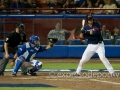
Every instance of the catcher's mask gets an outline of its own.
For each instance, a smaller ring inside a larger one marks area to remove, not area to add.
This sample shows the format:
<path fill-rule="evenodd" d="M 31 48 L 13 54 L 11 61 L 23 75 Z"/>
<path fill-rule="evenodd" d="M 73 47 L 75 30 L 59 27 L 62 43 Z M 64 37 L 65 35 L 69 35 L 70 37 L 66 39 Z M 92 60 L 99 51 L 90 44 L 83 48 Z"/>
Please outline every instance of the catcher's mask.
<path fill-rule="evenodd" d="M 37 36 L 31 36 L 30 39 L 30 43 L 34 45 L 35 47 L 39 47 L 40 45 L 40 38 Z"/>
<path fill-rule="evenodd" d="M 22 23 L 17 23 L 16 26 L 16 28 L 18 28 L 20 33 L 23 33 L 25 29 L 25 25 Z"/>

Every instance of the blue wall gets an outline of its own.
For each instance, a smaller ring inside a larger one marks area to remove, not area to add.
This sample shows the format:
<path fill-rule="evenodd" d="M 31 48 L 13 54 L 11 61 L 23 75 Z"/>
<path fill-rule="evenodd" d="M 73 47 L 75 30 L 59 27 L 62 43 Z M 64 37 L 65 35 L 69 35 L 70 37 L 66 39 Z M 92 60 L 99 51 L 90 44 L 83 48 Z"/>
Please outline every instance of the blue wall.
<path fill-rule="evenodd" d="M 0 15 L 0 18 L 85 18 L 86 16 L 86 14 L 63 14 L 53 15 L 49 15 L 47 14 L 48 15 L 42 14 L 37 14 L 27 15 L 29 14 L 21 15 L 10 15 L 12 14 L 8 15 L 10 14 L 6 15 L 7 14 L 3 15 Z M 114 14 L 116 15 L 93 15 L 95 19 L 96 18 L 120 18 L 120 15 L 118 14 Z"/>
<path fill-rule="evenodd" d="M 86 45 L 80 45 L 82 46 L 78 45 L 73 45 L 69 46 L 71 45 L 67 46 L 68 45 L 64 46 L 55 45 L 54 47 L 47 51 L 41 52 L 39 52 L 36 56 L 36 58 L 81 58 L 84 51 L 86 47 Z M 120 46 L 118 45 L 113 45 L 115 46 L 111 45 L 106 45 L 105 47 L 106 53 L 106 57 L 111 58 L 119 58 L 120 56 Z M 2 58 L 3 54 L 4 53 L 0 52 L 0 58 Z M 98 57 L 98 55 L 96 54 L 92 57 Z M 13 55 L 10 55 L 11 58 Z"/>
<path fill-rule="evenodd" d="M 80 45 L 82 46 L 78 45 L 73 45 L 69 46 L 71 45 L 67 46 L 68 45 L 64 46 L 56 46 L 58 45 L 55 46 L 49 50 L 47 51 L 41 52 L 36 55 L 37 58 L 81 58 L 83 53 L 86 48 L 86 45 Z M 119 58 L 120 56 L 120 46 L 118 45 L 119 46 L 115 45 L 114 46 L 112 45 L 108 45 L 106 46 L 105 47 L 106 53 L 106 57 L 113 58 Z M 96 54 L 92 57 L 98 57 L 98 55 Z"/>

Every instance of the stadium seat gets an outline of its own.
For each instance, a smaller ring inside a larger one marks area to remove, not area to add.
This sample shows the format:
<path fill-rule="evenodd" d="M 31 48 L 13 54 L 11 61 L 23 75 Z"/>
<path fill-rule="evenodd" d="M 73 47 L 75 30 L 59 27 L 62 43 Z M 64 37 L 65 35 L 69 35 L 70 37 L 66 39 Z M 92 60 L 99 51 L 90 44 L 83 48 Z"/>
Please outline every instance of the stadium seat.
<path fill-rule="evenodd" d="M 115 45 L 120 45 L 120 39 L 117 39 L 115 43 Z"/>
<path fill-rule="evenodd" d="M 65 39 L 67 40 L 70 36 L 71 33 L 65 33 Z"/>
<path fill-rule="evenodd" d="M 61 40 L 57 41 L 55 45 L 66 45 L 66 41 L 64 40 Z"/>
<path fill-rule="evenodd" d="M 112 45 L 112 43 L 111 39 L 105 39 L 103 40 L 104 44 L 105 45 Z"/>
<path fill-rule="evenodd" d="M 81 45 L 81 40 L 79 39 L 75 39 L 77 40 L 69 40 L 68 45 Z"/>

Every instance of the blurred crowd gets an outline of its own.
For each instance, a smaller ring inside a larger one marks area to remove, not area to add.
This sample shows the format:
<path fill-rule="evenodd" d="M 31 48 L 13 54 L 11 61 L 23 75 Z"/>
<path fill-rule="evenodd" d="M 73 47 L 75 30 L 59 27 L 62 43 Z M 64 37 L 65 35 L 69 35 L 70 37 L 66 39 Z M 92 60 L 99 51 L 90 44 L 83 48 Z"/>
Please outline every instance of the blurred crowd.
<path fill-rule="evenodd" d="M 98 14 L 118 14 L 120 13 L 118 9 L 116 8 L 120 8 L 120 0 L 0 0 L 0 14 L 27 14 L 25 13 L 30 14 L 73 14 L 90 13 L 90 10 L 86 11 L 84 9 L 80 10 L 79 9 L 75 10 L 74 8 L 98 8 L 102 10 L 99 10 L 91 12 L 91 13 Z M 55 25 L 55 29 L 54 29 L 49 32 L 48 37 L 55 37 L 59 39 L 57 40 L 66 40 L 64 41 L 68 44 L 70 40 L 76 40 L 78 39 L 82 41 L 82 44 L 85 44 L 85 40 L 80 39 L 79 36 L 80 31 L 79 33 L 81 27 L 79 26 L 77 26 L 71 31 L 63 29 L 61 27 L 60 23 L 58 23 Z M 112 42 L 112 44 L 116 44 L 116 40 L 119 39 L 120 39 L 120 31 L 118 27 L 119 26 L 114 26 L 113 30 L 109 30 L 106 25 L 102 25 L 101 32 L 102 35 L 104 39 L 110 39 Z M 38 8 L 45 8 L 46 8 L 50 10 L 43 10 Z M 63 8 L 62 10 L 58 10 L 57 8 Z M 21 8 L 25 9 L 26 7 L 26 10 L 19 9 Z M 9 10 L 9 8 L 10 8 L 14 10 Z M 36 8 L 38 9 L 30 9 L 32 8 Z M 71 9 L 71 10 L 67 8 L 71 8 L 73 8 L 72 9 Z M 115 10 L 110 10 L 112 9 L 117 9 Z M 103 9 L 107 9 L 108 10 L 103 10 Z M 16 9 L 13 9 L 14 7 Z M 68 10 L 65 10 L 66 9 Z M 113 32 L 110 32 L 111 31 Z M 57 36 L 54 36 L 55 35 Z"/>
<path fill-rule="evenodd" d="M 115 9 L 120 7 L 120 0 L 0 0 L 0 9 L 1 7 L 0 11 L 7 13 L 9 13 L 9 10 L 4 10 L 4 8 L 38 8 L 36 9 L 41 8 L 46 8 L 50 9 L 54 8 L 54 9 L 54 10 L 33 10 L 29 9 L 26 11 L 17 9 L 13 11 L 19 14 L 25 13 L 32 14 L 30 13 L 35 14 L 40 14 L 44 13 L 51 14 L 65 14 L 65 13 L 69 14 L 84 13 L 84 10 L 55 10 L 56 9 L 59 8 L 99 8 L 112 9 L 110 8 Z M 100 11 L 93 11 L 93 13 L 98 14 L 118 14 L 119 12 L 119 10 L 102 10 Z"/>
<path fill-rule="evenodd" d="M 58 45 L 61 44 L 65 44 L 70 45 L 68 44 L 72 45 L 70 44 L 74 45 L 72 44 L 77 45 L 75 44 L 82 45 L 86 45 L 87 43 L 86 44 L 87 40 L 84 38 L 85 39 L 80 38 L 80 34 L 81 26 L 77 25 L 79 26 L 77 26 L 72 30 L 71 31 L 67 30 L 66 30 L 62 28 L 60 23 L 57 23 L 55 26 L 55 28 L 51 30 L 50 31 L 48 34 L 48 38 L 59 38 L 57 39 L 63 43 L 58 43 Z M 105 45 L 120 45 L 120 42 L 119 44 L 115 42 L 118 40 L 120 40 L 120 31 L 118 26 L 114 26 L 112 30 L 109 30 L 107 26 L 104 24 L 103 24 L 101 28 L 101 34 L 104 40 L 103 40 Z"/>

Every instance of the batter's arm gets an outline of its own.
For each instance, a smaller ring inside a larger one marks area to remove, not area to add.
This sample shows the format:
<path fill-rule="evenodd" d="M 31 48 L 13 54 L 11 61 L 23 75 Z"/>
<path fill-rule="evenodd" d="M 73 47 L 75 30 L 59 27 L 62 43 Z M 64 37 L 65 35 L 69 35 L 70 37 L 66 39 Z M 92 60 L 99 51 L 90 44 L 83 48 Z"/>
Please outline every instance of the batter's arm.
<path fill-rule="evenodd" d="M 100 34 L 101 32 L 101 25 L 98 21 L 97 23 L 97 27 L 95 28 L 93 28 L 95 29 L 90 31 L 90 35 L 92 35 L 96 36 Z"/>
<path fill-rule="evenodd" d="M 90 35 L 92 35 L 96 36 L 100 34 L 101 33 L 99 28 L 98 30 L 90 31 Z"/>

